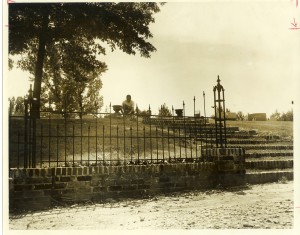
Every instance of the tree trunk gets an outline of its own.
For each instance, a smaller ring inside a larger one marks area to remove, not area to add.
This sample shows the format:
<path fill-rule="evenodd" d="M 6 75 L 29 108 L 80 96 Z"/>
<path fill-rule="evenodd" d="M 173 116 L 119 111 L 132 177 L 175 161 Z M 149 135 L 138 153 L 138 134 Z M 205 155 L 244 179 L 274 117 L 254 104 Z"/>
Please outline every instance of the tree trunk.
<path fill-rule="evenodd" d="M 40 105 L 41 87 L 43 74 L 43 70 L 44 60 L 46 52 L 46 45 L 47 37 L 50 35 L 47 35 L 47 31 L 49 20 L 49 10 L 45 9 L 43 16 L 43 22 L 39 37 L 39 45 L 37 54 L 37 58 L 35 70 L 35 78 L 34 83 L 33 98 L 37 100 L 34 102 L 32 107 L 33 111 L 32 115 L 36 118 L 40 118 Z"/>

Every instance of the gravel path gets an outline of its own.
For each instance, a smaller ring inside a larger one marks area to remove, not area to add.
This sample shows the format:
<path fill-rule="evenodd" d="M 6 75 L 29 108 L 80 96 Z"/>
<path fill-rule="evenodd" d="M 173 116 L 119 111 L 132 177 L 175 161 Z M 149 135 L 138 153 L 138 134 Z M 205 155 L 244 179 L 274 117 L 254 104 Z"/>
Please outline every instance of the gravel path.
<path fill-rule="evenodd" d="M 285 229 L 293 228 L 293 180 L 286 183 L 276 183 L 260 185 L 253 185 L 248 187 L 225 191 L 221 190 L 211 190 L 204 192 L 199 191 L 186 193 L 178 193 L 166 196 L 161 195 L 154 198 L 116 202 L 112 200 L 106 204 L 81 205 L 75 205 L 68 208 L 57 208 L 47 211 L 31 213 L 17 216 L 10 216 L 10 229 L 48 229 L 52 230 L 61 229 L 168 229 L 240 229 L 267 228 L 274 229 L 278 228 Z"/>

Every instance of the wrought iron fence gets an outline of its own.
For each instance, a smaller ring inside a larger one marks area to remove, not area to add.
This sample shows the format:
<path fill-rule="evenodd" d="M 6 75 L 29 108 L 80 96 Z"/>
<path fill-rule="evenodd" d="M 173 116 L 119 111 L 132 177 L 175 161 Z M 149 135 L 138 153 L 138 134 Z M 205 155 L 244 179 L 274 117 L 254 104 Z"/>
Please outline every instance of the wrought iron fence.
<path fill-rule="evenodd" d="M 203 150 L 214 145 L 214 123 L 207 118 L 201 117 L 173 116 L 169 117 L 154 115 L 123 115 L 116 113 L 93 113 L 83 114 L 81 119 L 78 112 L 65 113 L 63 112 L 41 112 L 40 120 L 31 117 L 25 113 L 25 117 L 17 117 L 11 116 L 9 121 L 10 125 L 9 132 L 10 137 L 9 156 L 10 167 L 47 167 L 93 165 L 143 164 L 168 162 L 203 161 L 202 154 Z"/>
<path fill-rule="evenodd" d="M 9 162 L 10 168 L 16 168 L 55 167 L 64 166 L 140 164 L 207 161 L 205 151 L 210 148 L 226 145 L 226 127 L 225 118 L 220 115 L 213 119 L 195 113 L 195 97 L 194 101 L 194 116 L 185 116 L 185 103 L 183 101 L 183 109 L 175 109 L 177 117 L 174 113 L 174 107 L 170 116 L 156 115 L 151 115 L 151 109 L 143 113 L 137 112 L 133 115 L 123 115 L 115 107 L 110 105 L 109 112 L 92 112 L 88 113 L 80 112 L 67 112 L 66 105 L 63 112 L 49 110 L 40 112 L 40 118 L 33 114 L 33 103 L 37 101 L 31 95 L 25 101 L 25 116 L 9 116 Z M 220 93 L 217 100 L 215 96 L 215 108 L 225 108 L 225 100 L 220 98 Z M 203 92 L 205 115 L 205 93 Z M 115 112 L 111 111 L 113 107 Z M 218 86 L 220 81 L 218 78 Z"/>

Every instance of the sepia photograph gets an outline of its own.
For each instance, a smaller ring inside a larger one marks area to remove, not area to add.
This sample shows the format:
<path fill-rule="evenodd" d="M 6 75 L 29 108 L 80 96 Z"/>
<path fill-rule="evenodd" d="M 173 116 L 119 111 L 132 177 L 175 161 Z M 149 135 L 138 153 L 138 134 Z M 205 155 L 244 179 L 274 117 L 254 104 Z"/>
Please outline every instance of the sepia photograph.
<path fill-rule="evenodd" d="M 2 162 L 3 234 L 23 234 L 27 229 L 30 234 L 44 229 L 57 234 L 80 230 L 135 232 L 140 230 L 170 233 L 173 229 L 182 232 L 233 232 L 240 231 L 262 233 L 295 233 L 299 229 L 300 209 L 299 176 L 299 127 L 294 117 L 299 120 L 300 56 L 300 7 L 297 0 L 239 1 L 235 0 L 146 2 L 142 1 L 17 1 L 8 0 L 3 3 L 3 76 L 2 93 L 3 145 Z"/>

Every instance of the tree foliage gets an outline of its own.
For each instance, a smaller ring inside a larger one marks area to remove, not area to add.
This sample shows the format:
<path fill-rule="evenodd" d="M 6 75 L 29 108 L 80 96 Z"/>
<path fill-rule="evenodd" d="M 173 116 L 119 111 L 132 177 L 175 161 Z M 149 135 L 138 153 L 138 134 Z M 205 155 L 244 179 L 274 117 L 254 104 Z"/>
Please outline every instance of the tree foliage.
<path fill-rule="evenodd" d="M 57 111 L 63 111 L 72 112 L 76 111 L 81 112 L 96 112 L 103 106 L 103 99 L 100 95 L 100 90 L 102 87 L 102 83 L 100 79 L 100 75 L 107 70 L 106 64 L 98 61 L 85 50 L 80 41 L 62 43 L 58 42 L 55 45 L 49 44 L 46 50 L 47 52 L 44 63 L 44 70 L 41 94 L 41 110 L 47 110 L 51 107 Z M 35 49 L 33 48 L 26 53 L 19 62 L 19 67 L 30 72 L 34 79 L 34 64 L 36 60 L 36 53 L 29 53 Z M 77 67 L 73 62 L 77 60 L 81 60 Z M 80 53 L 74 53 L 74 51 L 80 51 Z"/>
<path fill-rule="evenodd" d="M 15 115 L 19 115 L 21 116 L 25 114 L 25 110 L 24 97 L 20 97 L 14 98 L 16 97 L 12 97 L 10 98 L 9 99 L 9 115 L 11 116 Z"/>
<path fill-rule="evenodd" d="M 168 117 L 172 116 L 172 113 L 165 103 L 159 108 L 159 111 L 158 116 Z"/>
<path fill-rule="evenodd" d="M 283 112 L 281 115 L 276 109 L 275 112 L 272 114 L 271 114 L 270 118 L 274 120 L 281 121 L 293 121 L 293 110 L 291 110 L 285 113 Z"/>
<path fill-rule="evenodd" d="M 237 119 L 241 121 L 245 120 L 245 116 L 242 111 L 238 111 L 237 114 Z"/>
<path fill-rule="evenodd" d="M 146 40 L 153 36 L 149 29 L 149 24 L 155 22 L 153 14 L 159 12 L 159 4 L 152 2 L 134 3 L 94 2 L 92 3 L 21 3 L 9 4 L 9 53 L 13 55 L 16 54 L 34 54 L 36 59 L 30 62 L 34 68 L 34 88 L 33 95 L 38 101 L 36 109 L 39 110 L 42 89 L 43 75 L 46 57 L 50 57 L 50 48 L 58 50 L 64 50 L 64 57 L 56 58 L 62 61 L 60 64 L 64 64 L 64 70 L 68 75 L 72 75 L 75 81 L 80 81 L 84 80 L 84 73 L 83 68 L 89 71 L 97 64 L 97 55 L 104 54 L 106 49 L 98 42 L 105 42 L 113 50 L 120 48 L 123 52 L 134 55 L 138 52 L 144 57 L 150 57 L 150 53 L 156 50 L 154 46 Z M 64 61 L 68 61 L 67 65 Z"/>

